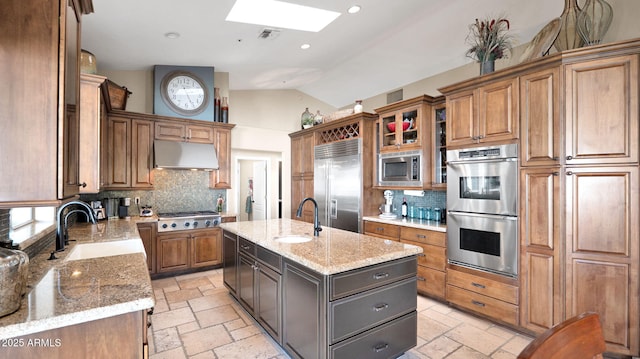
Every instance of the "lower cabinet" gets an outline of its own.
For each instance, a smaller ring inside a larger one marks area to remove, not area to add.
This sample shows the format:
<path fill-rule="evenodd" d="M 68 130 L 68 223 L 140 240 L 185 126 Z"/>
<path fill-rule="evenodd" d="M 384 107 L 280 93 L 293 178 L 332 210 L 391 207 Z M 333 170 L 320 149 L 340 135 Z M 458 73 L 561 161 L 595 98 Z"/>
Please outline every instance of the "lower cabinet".
<path fill-rule="evenodd" d="M 233 296 L 237 297 L 238 267 L 239 263 L 238 254 L 238 237 L 233 232 L 223 231 L 223 283 Z"/>
<path fill-rule="evenodd" d="M 10 339 L 11 343 L 16 343 L 12 346 L 3 345 L 1 352 L 3 358 L 21 359 L 42 358 L 60 359 L 67 358 L 89 358 L 104 359 L 117 357 L 126 358 L 148 358 L 147 325 L 147 310 L 132 312 L 106 318 L 44 331 Z"/>
<path fill-rule="evenodd" d="M 418 258 L 418 292 L 425 295 L 439 299 L 445 300 L 447 251 L 446 250 L 446 233 L 426 230 L 410 227 L 400 227 L 400 241 L 404 243 L 415 245 L 423 248 L 423 252 Z"/>
<path fill-rule="evenodd" d="M 157 222 L 147 222 L 145 223 L 138 223 L 137 225 L 139 234 L 143 243 L 145 249 L 147 260 L 147 264 L 150 274 L 154 274 L 156 271 L 156 239 L 156 234 Z"/>
<path fill-rule="evenodd" d="M 180 232 L 159 233 L 156 238 L 157 246 L 157 252 L 156 273 L 162 273 L 184 270 L 201 267 L 217 265 L 222 263 L 222 230 L 218 228 L 195 230 Z"/>

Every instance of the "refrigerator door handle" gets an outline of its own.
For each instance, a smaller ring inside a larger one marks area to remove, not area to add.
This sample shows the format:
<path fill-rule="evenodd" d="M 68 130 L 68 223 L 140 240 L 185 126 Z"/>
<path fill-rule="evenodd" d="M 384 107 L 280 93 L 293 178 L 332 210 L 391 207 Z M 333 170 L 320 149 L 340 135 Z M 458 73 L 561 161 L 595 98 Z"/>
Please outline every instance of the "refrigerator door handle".
<path fill-rule="evenodd" d="M 337 211 L 338 213 L 337 206 L 337 200 L 335 199 L 331 199 L 330 202 L 331 202 L 330 207 L 330 215 L 331 219 L 337 219 Z"/>

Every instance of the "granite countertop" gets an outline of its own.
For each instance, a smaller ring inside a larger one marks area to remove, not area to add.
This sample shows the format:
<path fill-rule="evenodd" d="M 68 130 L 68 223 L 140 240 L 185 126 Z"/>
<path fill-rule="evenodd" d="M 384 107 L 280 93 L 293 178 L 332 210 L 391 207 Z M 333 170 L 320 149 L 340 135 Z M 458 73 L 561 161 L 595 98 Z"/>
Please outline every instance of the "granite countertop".
<path fill-rule="evenodd" d="M 389 219 L 383 218 L 376 216 L 365 216 L 362 220 L 377 222 L 410 227 L 429 230 L 433 231 L 446 232 L 447 228 L 445 223 L 429 220 L 424 220 L 413 218 L 403 218 L 399 217 L 394 219 Z"/>
<path fill-rule="evenodd" d="M 63 252 L 56 253 L 58 260 L 48 260 L 49 255 L 55 248 L 55 243 L 30 260 L 26 294 L 19 310 L 12 314 L 0 318 L 0 339 L 6 339 L 29 334 L 151 308 L 156 304 L 144 253 L 137 253 L 70 261 L 63 260 L 78 243 L 102 242 L 126 239 L 140 239 L 137 229 L 136 223 L 143 221 L 157 221 L 156 217 L 133 217 L 129 219 L 116 219 L 100 221 L 95 225 L 88 223 L 78 223 L 69 228 L 70 243 Z"/>
<path fill-rule="evenodd" d="M 272 219 L 270 220 L 235 222 L 221 224 L 221 227 L 295 262 L 299 263 L 323 275 L 329 275 L 414 255 L 422 253 L 421 247 L 329 227 L 324 227 L 318 237 L 313 237 L 313 224 L 290 219 Z M 283 243 L 274 239 L 278 237 L 285 236 L 300 235 L 311 237 L 311 241 L 300 243 Z"/>

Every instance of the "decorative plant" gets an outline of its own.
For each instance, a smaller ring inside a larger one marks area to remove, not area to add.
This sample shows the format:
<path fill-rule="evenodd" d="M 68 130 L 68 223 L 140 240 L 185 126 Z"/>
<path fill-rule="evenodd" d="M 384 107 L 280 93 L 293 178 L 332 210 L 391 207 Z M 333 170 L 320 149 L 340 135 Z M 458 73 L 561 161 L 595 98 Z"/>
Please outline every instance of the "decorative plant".
<path fill-rule="evenodd" d="M 480 62 L 484 62 L 502 58 L 507 58 L 511 51 L 513 38 L 508 32 L 510 25 L 509 21 L 503 17 L 496 19 L 488 19 L 480 20 L 476 19 L 475 23 L 468 26 L 470 31 L 467 37 L 467 43 L 472 46 L 466 53 L 467 56 Z"/>

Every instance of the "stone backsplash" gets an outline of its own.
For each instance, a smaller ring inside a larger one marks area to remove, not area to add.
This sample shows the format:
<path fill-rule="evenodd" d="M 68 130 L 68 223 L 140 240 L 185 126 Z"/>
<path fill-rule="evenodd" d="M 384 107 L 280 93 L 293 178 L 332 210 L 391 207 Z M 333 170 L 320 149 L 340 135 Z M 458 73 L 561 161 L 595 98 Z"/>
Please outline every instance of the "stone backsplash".
<path fill-rule="evenodd" d="M 216 210 L 217 199 L 220 194 L 225 200 L 225 206 L 222 210 L 226 209 L 226 190 L 209 189 L 209 173 L 202 171 L 176 170 L 154 170 L 154 190 L 126 191 L 103 191 L 96 195 L 81 195 L 81 200 L 88 202 L 96 200 L 115 199 L 126 197 L 131 198 L 130 214 L 138 213 L 138 207 L 134 202 L 134 197 L 140 197 L 140 209 L 144 206 L 151 206 L 154 212 L 172 212 L 206 210 Z"/>

